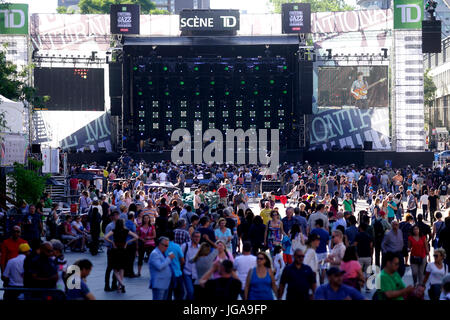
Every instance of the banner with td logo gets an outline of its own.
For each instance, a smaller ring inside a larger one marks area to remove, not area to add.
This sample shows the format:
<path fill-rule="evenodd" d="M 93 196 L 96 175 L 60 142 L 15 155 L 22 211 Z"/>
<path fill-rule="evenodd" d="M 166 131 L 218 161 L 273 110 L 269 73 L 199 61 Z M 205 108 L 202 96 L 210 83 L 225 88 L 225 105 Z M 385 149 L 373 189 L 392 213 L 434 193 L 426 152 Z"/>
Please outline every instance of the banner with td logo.
<path fill-rule="evenodd" d="M 0 4 L 0 34 L 8 34 L 15 35 L 24 34 L 24 35 L 28 34 L 28 4 L 14 4 L 7 3 L 3 4 Z"/>
<path fill-rule="evenodd" d="M 423 0 L 394 0 L 394 29 L 421 29 L 422 25 L 422 20 L 424 20 L 424 13 Z"/>

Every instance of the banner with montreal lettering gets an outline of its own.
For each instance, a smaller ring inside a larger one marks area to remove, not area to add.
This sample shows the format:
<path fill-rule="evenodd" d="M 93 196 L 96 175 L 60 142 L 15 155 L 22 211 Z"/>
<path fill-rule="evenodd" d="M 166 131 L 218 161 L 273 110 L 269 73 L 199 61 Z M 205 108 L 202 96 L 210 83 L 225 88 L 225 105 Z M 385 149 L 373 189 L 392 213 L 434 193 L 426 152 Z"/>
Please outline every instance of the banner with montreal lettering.
<path fill-rule="evenodd" d="M 365 141 L 372 141 L 374 150 L 391 150 L 391 144 L 389 138 L 389 108 L 370 108 L 366 109 L 354 108 L 345 108 L 341 109 L 326 109 L 318 113 L 311 116 L 308 125 L 310 140 L 310 150 L 329 150 L 336 146 L 341 149 L 345 147 L 355 148 L 358 146 L 363 146 Z"/>
<path fill-rule="evenodd" d="M 82 150 L 87 147 L 94 151 L 102 147 L 106 149 L 107 153 L 112 151 L 111 140 L 110 141 L 111 133 L 111 117 L 109 113 L 106 113 L 101 116 L 93 121 L 89 123 L 84 127 L 60 141 L 60 147 L 64 150 L 71 149 Z"/>

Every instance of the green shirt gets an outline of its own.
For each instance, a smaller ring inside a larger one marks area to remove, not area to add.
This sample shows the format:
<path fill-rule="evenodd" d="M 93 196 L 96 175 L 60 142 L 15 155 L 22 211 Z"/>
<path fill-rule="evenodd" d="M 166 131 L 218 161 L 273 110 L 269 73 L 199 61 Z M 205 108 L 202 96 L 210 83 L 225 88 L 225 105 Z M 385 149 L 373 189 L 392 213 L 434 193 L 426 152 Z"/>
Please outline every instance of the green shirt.
<path fill-rule="evenodd" d="M 343 201 L 344 211 L 353 212 L 353 201 L 350 199 L 346 199 Z"/>
<path fill-rule="evenodd" d="M 379 276 L 380 278 L 380 290 L 383 292 L 400 290 L 405 288 L 405 285 L 401 277 L 398 273 L 399 272 L 395 272 L 391 275 L 390 275 L 383 270 L 382 270 Z M 404 300 L 403 296 L 399 296 L 399 297 L 391 299 L 392 300 Z"/>
<path fill-rule="evenodd" d="M 394 209 L 392 209 L 388 204 L 388 218 L 393 218 L 395 217 L 395 213 Z M 389 202 L 390 205 L 396 208 L 397 208 L 397 205 L 393 200 Z"/>

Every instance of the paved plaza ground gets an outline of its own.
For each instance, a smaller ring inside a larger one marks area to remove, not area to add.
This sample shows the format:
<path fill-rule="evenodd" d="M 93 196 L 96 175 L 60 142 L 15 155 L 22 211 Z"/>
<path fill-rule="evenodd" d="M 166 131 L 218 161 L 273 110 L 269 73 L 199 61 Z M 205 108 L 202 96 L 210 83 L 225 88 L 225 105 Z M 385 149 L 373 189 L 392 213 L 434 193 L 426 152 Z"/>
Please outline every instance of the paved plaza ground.
<path fill-rule="evenodd" d="M 149 288 L 149 273 L 148 264 L 144 263 L 142 270 L 142 274 L 140 278 L 125 278 L 126 293 L 108 292 L 104 292 L 104 278 L 106 267 L 106 251 L 95 256 L 91 256 L 88 252 L 84 253 L 72 253 L 68 251 L 66 257 L 69 264 L 71 264 L 78 259 L 85 258 L 90 259 L 94 266 L 87 283 L 90 289 L 97 299 L 106 300 L 152 300 L 152 294 Z M 408 266 L 403 279 L 406 285 L 413 285 L 411 270 Z M 367 208 L 368 206 L 364 200 L 358 200 L 356 208 L 356 212 Z M 255 213 L 259 213 L 258 204 L 253 202 L 250 206 L 254 211 Z M 362 292 L 369 300 L 373 296 L 374 290 L 367 294 L 364 289 Z M 280 204 L 276 204 L 280 209 L 281 215 L 284 216 L 284 207 Z M 135 266 L 135 273 L 137 270 L 137 266 Z"/>

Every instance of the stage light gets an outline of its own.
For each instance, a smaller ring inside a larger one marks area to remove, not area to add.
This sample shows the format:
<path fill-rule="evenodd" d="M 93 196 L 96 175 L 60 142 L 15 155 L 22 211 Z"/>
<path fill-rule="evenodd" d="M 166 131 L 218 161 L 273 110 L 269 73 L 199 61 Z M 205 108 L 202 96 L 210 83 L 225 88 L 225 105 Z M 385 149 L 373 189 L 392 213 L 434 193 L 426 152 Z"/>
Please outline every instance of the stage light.
<path fill-rule="evenodd" d="M 208 106 L 210 107 L 214 107 L 215 106 L 215 102 L 213 101 L 208 101 Z"/>
<path fill-rule="evenodd" d="M 215 81 L 211 81 L 210 84 L 211 85 L 215 85 Z"/>
<path fill-rule="evenodd" d="M 139 115 L 137 115 L 141 118 L 145 117 L 145 111 L 139 111 Z"/>
<path fill-rule="evenodd" d="M 223 117 L 228 117 L 228 111 L 223 111 L 223 114 L 222 112 Z"/>
<path fill-rule="evenodd" d="M 274 84 L 275 82 L 275 81 L 271 79 L 269 82 L 271 83 L 269 84 Z"/>
<path fill-rule="evenodd" d="M 201 112 L 195 112 L 194 116 L 196 117 L 194 118 L 201 118 Z"/>
<path fill-rule="evenodd" d="M 145 125 L 139 125 L 138 129 L 140 130 L 138 131 L 145 131 Z"/>
<path fill-rule="evenodd" d="M 228 66 L 224 68 L 225 71 L 229 71 L 229 67 Z"/>
<path fill-rule="evenodd" d="M 152 104 L 153 107 L 159 107 L 159 101 L 153 101 Z"/>
<path fill-rule="evenodd" d="M 213 118 L 214 116 L 214 112 L 210 112 L 208 113 L 210 118 Z"/>
<path fill-rule="evenodd" d="M 180 101 L 180 107 L 186 107 L 187 106 L 187 102 L 183 100 L 184 101 Z"/>
<path fill-rule="evenodd" d="M 153 85 L 153 82 L 152 81 L 148 81 L 149 86 L 150 85 Z"/>
<path fill-rule="evenodd" d="M 182 85 L 182 86 L 186 83 L 184 81 L 180 81 L 180 85 Z"/>
<path fill-rule="evenodd" d="M 238 117 L 242 117 L 242 110 L 236 110 L 236 116 Z"/>
<path fill-rule="evenodd" d="M 287 94 L 287 90 L 283 90 L 283 94 Z"/>
<path fill-rule="evenodd" d="M 169 92 L 166 91 L 164 94 L 167 96 L 169 96 Z"/>
<path fill-rule="evenodd" d="M 241 85 L 245 85 L 246 82 L 243 80 L 241 81 Z"/>
<path fill-rule="evenodd" d="M 270 128 L 271 124 L 270 122 L 264 122 L 264 127 L 266 128 Z"/>
<path fill-rule="evenodd" d="M 194 71 L 198 71 L 200 69 L 197 67 L 198 66 L 194 67 Z"/>
<path fill-rule="evenodd" d="M 166 125 L 166 131 L 172 131 L 172 125 Z"/>
<path fill-rule="evenodd" d="M 135 66 L 133 68 L 134 72 L 135 71 L 139 68 Z"/>
<path fill-rule="evenodd" d="M 180 121 L 180 127 L 185 128 L 187 127 L 187 122 L 185 121 Z"/>
<path fill-rule="evenodd" d="M 241 128 L 242 126 L 242 121 L 236 121 L 236 128 Z"/>
<path fill-rule="evenodd" d="M 141 92 L 140 90 L 138 93 L 139 96 L 142 96 L 143 94 L 142 90 Z"/>
<path fill-rule="evenodd" d="M 230 93 L 231 92 L 226 91 L 225 94 L 226 95 L 228 96 Z"/>
<path fill-rule="evenodd" d="M 254 95 L 258 95 L 260 93 L 256 90 L 252 93 L 254 93 Z"/>
<path fill-rule="evenodd" d="M 284 123 L 279 123 L 279 128 L 280 130 L 285 128 Z"/>
<path fill-rule="evenodd" d="M 163 69 L 165 71 L 169 70 L 168 69 L 168 67 L 164 66 Z"/>
<path fill-rule="evenodd" d="M 250 117 L 255 117 L 256 115 L 256 111 L 252 110 L 249 112 Z"/>
<path fill-rule="evenodd" d="M 283 66 L 283 70 L 287 70 L 287 66 Z"/>
<path fill-rule="evenodd" d="M 186 117 L 187 115 L 187 111 L 181 111 L 180 114 L 181 117 Z"/>
<path fill-rule="evenodd" d="M 200 95 L 200 92 L 196 91 L 198 92 L 195 92 L 195 95 L 198 96 Z"/>
<path fill-rule="evenodd" d="M 153 123 L 153 129 L 159 129 L 159 123 Z"/>
<path fill-rule="evenodd" d="M 159 116 L 158 112 L 153 112 L 153 118 L 158 118 Z"/>
<path fill-rule="evenodd" d="M 264 117 L 270 117 L 270 111 L 266 110 L 264 112 Z"/>
<path fill-rule="evenodd" d="M 258 71 L 259 71 L 260 67 L 259 69 L 259 66 L 255 66 L 255 70 Z"/>
<path fill-rule="evenodd" d="M 171 118 L 172 116 L 172 111 L 166 111 L 166 117 Z"/>
<path fill-rule="evenodd" d="M 215 127 L 214 123 L 209 123 L 209 129 L 214 129 Z"/>
<path fill-rule="evenodd" d="M 270 100 L 264 100 L 264 105 L 265 107 L 269 107 L 271 105 Z"/>
<path fill-rule="evenodd" d="M 285 110 L 282 109 L 278 110 L 278 116 L 284 116 L 284 111 Z"/>

